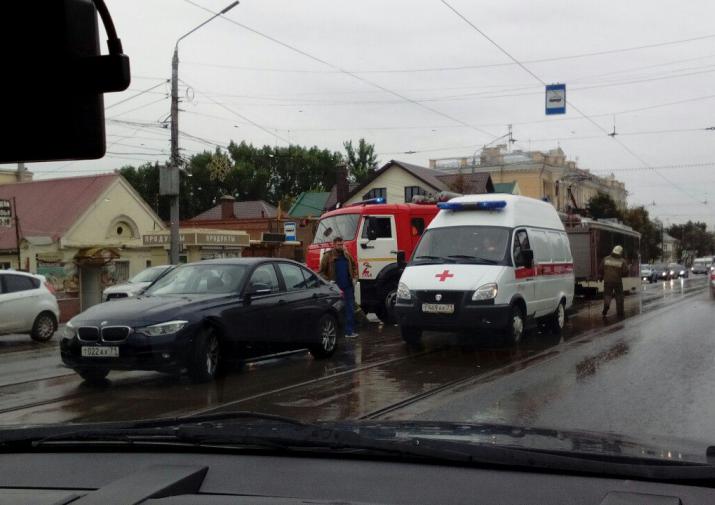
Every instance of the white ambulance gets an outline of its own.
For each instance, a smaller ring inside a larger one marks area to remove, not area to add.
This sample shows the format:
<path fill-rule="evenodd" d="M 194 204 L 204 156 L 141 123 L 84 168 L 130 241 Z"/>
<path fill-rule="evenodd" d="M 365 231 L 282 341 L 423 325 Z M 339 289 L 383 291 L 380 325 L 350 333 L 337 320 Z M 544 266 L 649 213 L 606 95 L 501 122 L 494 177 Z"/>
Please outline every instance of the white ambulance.
<path fill-rule="evenodd" d="M 549 203 L 528 197 L 502 194 L 465 195 L 439 204 L 440 211 L 423 234 L 399 282 L 395 310 L 403 339 L 409 343 L 418 343 L 423 330 L 459 331 L 477 334 L 481 330 L 499 330 L 510 343 L 519 343 L 527 325 L 541 320 L 550 323 L 558 332 L 564 326 L 566 311 L 572 305 L 575 285 L 573 261 L 568 238 L 556 210 Z"/>

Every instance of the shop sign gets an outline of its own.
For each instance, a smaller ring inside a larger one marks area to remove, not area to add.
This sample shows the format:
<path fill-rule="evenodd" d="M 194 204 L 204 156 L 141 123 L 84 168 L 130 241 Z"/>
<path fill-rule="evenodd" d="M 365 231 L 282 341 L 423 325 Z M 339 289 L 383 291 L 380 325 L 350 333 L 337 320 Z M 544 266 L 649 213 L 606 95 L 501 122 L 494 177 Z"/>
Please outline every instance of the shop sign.
<path fill-rule="evenodd" d="M 203 246 L 225 246 L 246 247 L 250 247 L 250 238 L 248 234 L 236 234 L 214 233 L 196 233 L 196 244 Z"/>
<path fill-rule="evenodd" d="M 164 233 L 160 234 L 150 234 L 142 236 L 144 246 L 169 246 L 171 242 L 171 235 L 168 233 Z M 196 243 L 196 238 L 194 233 L 184 234 L 186 233 L 180 233 L 180 241 L 182 245 L 192 245 Z"/>

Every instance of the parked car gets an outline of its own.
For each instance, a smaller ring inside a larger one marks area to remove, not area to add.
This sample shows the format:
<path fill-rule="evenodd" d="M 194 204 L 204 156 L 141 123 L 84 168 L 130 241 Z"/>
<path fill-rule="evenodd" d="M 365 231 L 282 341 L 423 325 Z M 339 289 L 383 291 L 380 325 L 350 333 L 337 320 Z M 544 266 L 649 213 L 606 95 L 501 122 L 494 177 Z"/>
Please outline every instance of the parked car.
<path fill-rule="evenodd" d="M 641 264 L 640 269 L 640 273 L 642 281 L 646 281 L 650 283 L 653 283 L 657 281 L 656 274 L 656 270 L 654 265 L 646 264 Z"/>
<path fill-rule="evenodd" d="M 153 282 L 175 267 L 172 265 L 163 265 L 148 268 L 142 271 L 124 283 L 119 284 L 108 287 L 103 292 L 102 300 L 107 301 L 131 297 L 138 295 Z"/>
<path fill-rule="evenodd" d="M 675 263 L 669 263 L 667 267 L 668 273 L 668 279 L 684 278 L 688 278 L 689 274 L 688 269 L 683 265 Z"/>
<path fill-rule="evenodd" d="M 0 334 L 29 333 L 32 339 L 41 342 L 50 340 L 58 328 L 58 323 L 60 316 L 59 306 L 52 287 L 43 276 L 11 270 L 2 270 L 0 274 Z"/>
<path fill-rule="evenodd" d="M 269 257 L 210 260 L 178 266 L 159 279 L 140 295 L 94 306 L 70 320 L 60 344 L 61 359 L 87 381 L 102 380 L 112 369 L 176 372 L 186 369 L 195 382 L 209 381 L 222 371 L 230 360 L 296 348 L 307 348 L 315 358 L 326 358 L 334 353 L 343 324 L 344 300 L 340 290 L 297 262 Z"/>

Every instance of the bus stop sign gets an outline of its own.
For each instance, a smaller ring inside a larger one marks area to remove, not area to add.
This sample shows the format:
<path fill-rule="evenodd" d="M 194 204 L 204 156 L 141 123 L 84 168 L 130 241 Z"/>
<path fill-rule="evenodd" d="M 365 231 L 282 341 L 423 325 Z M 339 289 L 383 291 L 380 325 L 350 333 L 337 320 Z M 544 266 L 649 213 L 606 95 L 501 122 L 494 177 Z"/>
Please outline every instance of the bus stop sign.
<path fill-rule="evenodd" d="M 565 114 L 566 110 L 566 84 L 551 84 L 546 86 L 545 95 L 545 111 L 546 115 Z"/>

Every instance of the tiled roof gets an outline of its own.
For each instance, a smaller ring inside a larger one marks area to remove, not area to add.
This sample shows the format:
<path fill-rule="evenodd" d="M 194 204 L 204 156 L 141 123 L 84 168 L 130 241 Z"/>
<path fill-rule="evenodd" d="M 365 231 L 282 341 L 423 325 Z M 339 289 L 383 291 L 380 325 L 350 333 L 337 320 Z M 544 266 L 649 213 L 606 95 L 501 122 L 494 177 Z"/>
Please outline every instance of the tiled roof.
<path fill-rule="evenodd" d="M 464 181 L 459 184 L 464 187 L 460 191 L 466 194 L 476 194 L 493 193 L 495 190 L 489 173 L 481 172 L 474 172 L 476 173 L 450 174 L 438 175 L 437 178 L 445 185 L 447 190 L 452 191 L 456 190 L 451 189 L 455 183 L 457 183 L 461 177 Z"/>
<path fill-rule="evenodd" d="M 233 211 L 236 219 L 246 219 L 275 218 L 277 215 L 277 208 L 270 204 L 262 200 L 254 201 L 237 201 L 233 203 Z M 222 220 L 222 213 L 221 204 L 220 204 L 190 219 L 190 221 L 201 221 Z"/>
<path fill-rule="evenodd" d="M 117 173 L 89 176 L 53 179 L 0 185 L 0 199 L 15 199 L 17 204 L 17 214 L 20 224 L 21 237 L 29 236 L 33 237 L 50 236 L 54 241 L 58 239 L 72 227 L 80 217 L 101 195 L 113 183 L 120 177 Z M 9 228 L 0 228 L 0 250 L 16 250 L 16 234 L 14 224 Z"/>

